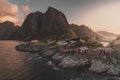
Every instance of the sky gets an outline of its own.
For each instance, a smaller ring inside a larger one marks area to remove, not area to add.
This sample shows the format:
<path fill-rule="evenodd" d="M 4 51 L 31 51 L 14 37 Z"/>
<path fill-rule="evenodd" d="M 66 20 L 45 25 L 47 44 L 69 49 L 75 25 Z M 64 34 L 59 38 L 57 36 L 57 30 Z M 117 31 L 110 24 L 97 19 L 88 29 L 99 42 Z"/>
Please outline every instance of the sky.
<path fill-rule="evenodd" d="M 17 25 L 21 25 L 24 20 L 26 17 L 30 12 L 39 11 L 44 13 L 47 9 L 50 6 L 55 8 L 59 10 L 65 14 L 69 23 L 71 24 L 72 23 L 80 25 L 83 24 L 90 27 L 91 28 L 95 31 L 97 31 L 102 30 L 116 33 L 120 33 L 120 0 L 0 0 L 0 22 L 3 22 L 7 20 L 12 21 Z"/>

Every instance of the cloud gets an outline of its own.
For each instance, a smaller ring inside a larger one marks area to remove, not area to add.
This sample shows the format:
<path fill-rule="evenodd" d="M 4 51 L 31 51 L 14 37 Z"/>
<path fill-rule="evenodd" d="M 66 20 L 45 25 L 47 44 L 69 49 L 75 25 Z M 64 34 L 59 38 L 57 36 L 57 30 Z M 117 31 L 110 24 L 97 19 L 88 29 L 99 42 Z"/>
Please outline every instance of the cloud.
<path fill-rule="evenodd" d="M 14 17 L 10 16 L 2 16 L 0 18 L 2 23 L 3 22 L 8 20 L 13 22 L 17 22 L 19 20 Z"/>
<path fill-rule="evenodd" d="M 22 11 L 24 12 L 25 16 L 29 14 L 31 11 L 28 5 L 24 5 L 23 7 L 22 5 Z"/>
<path fill-rule="evenodd" d="M 20 7 L 17 5 L 12 3 L 7 0 L 0 0 L 0 22 L 3 22 L 9 20 L 7 21 L 12 21 L 13 22 L 17 25 L 21 25 L 25 18 L 31 11 L 28 5 L 23 5 L 25 6 Z"/>
<path fill-rule="evenodd" d="M 19 13 L 18 6 L 15 4 L 13 4 L 5 0 L 0 0 L 0 16 L 5 16 L 7 15 L 11 16 L 15 16 Z"/>

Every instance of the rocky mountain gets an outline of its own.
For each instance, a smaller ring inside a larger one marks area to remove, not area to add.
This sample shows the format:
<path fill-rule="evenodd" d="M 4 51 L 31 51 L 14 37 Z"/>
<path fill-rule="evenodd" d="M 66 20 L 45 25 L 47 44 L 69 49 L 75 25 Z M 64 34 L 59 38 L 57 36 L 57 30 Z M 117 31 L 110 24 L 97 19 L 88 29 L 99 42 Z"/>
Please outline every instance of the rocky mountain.
<path fill-rule="evenodd" d="M 44 40 L 49 39 L 54 39 L 69 38 L 76 37 L 76 35 L 72 29 L 70 27 L 64 14 L 56 9 L 51 7 L 49 7 L 47 11 L 44 13 L 38 12 L 40 11 L 34 12 L 29 14 L 22 25 L 20 29 L 16 32 L 17 36 L 16 35 L 17 39 L 27 40 L 36 39 Z"/>
<path fill-rule="evenodd" d="M 96 33 L 101 36 L 104 37 L 114 37 L 115 35 L 115 37 L 119 35 L 116 34 L 111 32 L 103 31 L 97 31 Z"/>
<path fill-rule="evenodd" d="M 82 37 L 88 37 L 91 38 L 98 37 L 100 36 L 93 31 L 93 30 L 88 27 L 84 25 L 80 25 L 72 24 L 70 25 L 73 30 L 77 35 L 77 36 Z"/>
<path fill-rule="evenodd" d="M 36 12 L 30 13 L 26 18 L 22 25 L 18 30 L 17 27 L 15 27 L 14 23 L 10 22 L 8 22 L 8 21 L 1 24 L 0 25 L 0 39 L 14 39 L 12 38 L 19 40 L 29 40 L 36 39 L 40 40 L 55 39 L 62 39 L 69 38 L 80 37 L 95 38 L 97 36 L 98 38 L 98 35 L 88 27 L 84 25 L 79 25 L 81 26 L 73 24 L 69 25 L 67 20 L 64 14 L 60 11 L 54 8 L 50 7 L 49 7 L 47 11 L 44 13 L 38 11 Z"/>
<path fill-rule="evenodd" d="M 6 22 L 0 23 L 0 40 L 7 39 L 13 39 L 12 35 L 16 32 L 14 31 L 17 31 L 18 27 L 15 26 L 13 22 L 7 21 Z"/>

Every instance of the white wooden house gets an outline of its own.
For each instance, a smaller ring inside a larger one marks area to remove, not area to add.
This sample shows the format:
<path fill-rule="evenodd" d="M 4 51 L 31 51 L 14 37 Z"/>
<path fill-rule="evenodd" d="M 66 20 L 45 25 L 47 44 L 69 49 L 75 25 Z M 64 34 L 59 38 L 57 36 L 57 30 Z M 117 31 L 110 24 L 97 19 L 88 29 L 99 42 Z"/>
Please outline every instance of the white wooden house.
<path fill-rule="evenodd" d="M 58 48 L 60 52 L 73 52 L 75 49 L 70 45 L 72 44 L 70 44 L 66 41 L 58 41 Z"/>
<path fill-rule="evenodd" d="M 59 51 L 64 52 L 68 52 L 68 42 L 66 41 L 58 41 L 58 47 Z"/>

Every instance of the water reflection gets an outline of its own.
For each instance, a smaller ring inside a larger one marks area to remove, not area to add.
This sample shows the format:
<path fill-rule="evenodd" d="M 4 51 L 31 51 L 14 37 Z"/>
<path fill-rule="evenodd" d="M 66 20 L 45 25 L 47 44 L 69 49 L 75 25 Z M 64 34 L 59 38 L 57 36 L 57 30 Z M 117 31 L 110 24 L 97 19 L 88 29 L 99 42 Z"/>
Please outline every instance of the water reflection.
<path fill-rule="evenodd" d="M 0 52 L 1 50 L 0 55 L 0 80 L 64 80 L 63 78 L 63 74 L 57 70 L 54 70 L 53 67 L 51 67 L 45 64 L 50 60 L 47 58 L 43 58 L 45 59 L 39 58 L 38 57 L 37 59 L 36 54 L 25 53 L 19 52 L 15 50 L 15 46 L 21 43 L 22 42 L 10 41 L 0 41 Z"/>
<path fill-rule="evenodd" d="M 28 55 L 26 54 L 22 55 L 24 54 L 21 54 L 21 52 L 17 52 L 15 49 L 15 46 L 19 44 L 19 42 L 11 41 L 0 41 L 0 52 L 1 50 L 0 55 L 0 79 L 7 80 L 11 79 L 14 80 L 19 79 L 17 78 L 22 78 L 21 75 L 23 76 L 27 74 L 28 74 L 29 70 L 28 65 L 30 66 L 28 61 L 27 60 Z"/>

